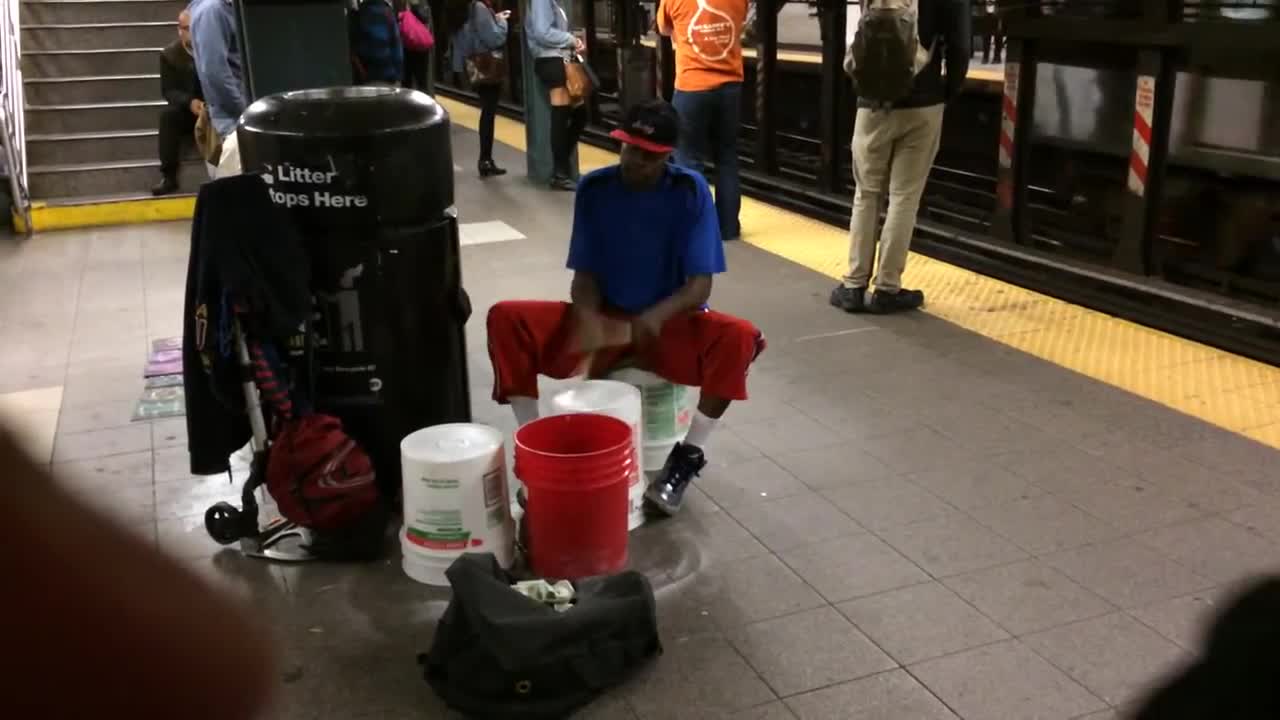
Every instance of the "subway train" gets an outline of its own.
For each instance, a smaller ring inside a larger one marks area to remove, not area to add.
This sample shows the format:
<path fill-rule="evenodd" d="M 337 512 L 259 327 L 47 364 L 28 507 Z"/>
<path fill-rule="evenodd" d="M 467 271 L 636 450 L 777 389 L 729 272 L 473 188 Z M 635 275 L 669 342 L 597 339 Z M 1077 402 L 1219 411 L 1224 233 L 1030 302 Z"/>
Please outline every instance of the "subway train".
<path fill-rule="evenodd" d="M 965 93 L 948 107 L 942 144 L 922 207 L 922 218 L 997 254 L 1006 249 L 993 239 L 1005 69 L 999 62 L 984 63 L 983 47 L 1001 49 L 991 36 L 1010 27 L 1010 53 L 1020 28 L 1008 15 L 1033 5 L 1045 36 L 1036 38 L 1032 105 L 1017 114 L 1031 123 L 1025 135 L 1025 236 L 1016 249 L 1042 264 L 1023 284 L 1046 283 L 1037 289 L 1059 295 L 1052 278 L 1079 271 L 1152 293 L 1147 303 L 1181 303 L 1203 313 L 1202 328 L 1179 327 L 1192 313 L 1166 308 L 1165 318 L 1139 316 L 1135 319 L 1280 364 L 1280 318 L 1273 305 L 1280 297 L 1280 0 L 1168 0 L 1179 16 L 1155 37 L 1168 66 L 1167 156 L 1160 195 L 1142 245 L 1142 271 L 1117 261 L 1126 229 L 1127 183 L 1134 146 L 1135 92 L 1139 63 L 1148 47 L 1135 40 L 1094 30 L 1076 38 L 1074 20 L 1099 28 L 1137 23 L 1145 6 L 1133 0 L 1052 0 L 1007 2 L 974 3 L 974 54 Z M 776 168 L 768 168 L 772 183 L 803 188 L 817 215 L 836 222 L 853 188 L 850 155 L 854 97 L 846 79 L 835 111 L 838 137 L 843 139 L 834 186 L 815 188 L 821 165 L 822 23 L 817 4 L 790 2 L 778 9 L 772 115 L 775 126 Z M 635 45 L 619 35 L 640 25 L 639 47 L 649 50 L 654 73 L 661 74 L 661 41 L 649 26 L 656 4 L 603 0 L 564 0 L 575 18 L 589 23 L 589 57 L 603 85 L 593 107 L 593 122 L 606 125 L 616 120 L 622 101 L 620 49 Z M 740 144 L 746 172 L 756 171 L 757 63 L 755 48 L 747 48 Z M 1143 303 L 1109 305 L 1103 293 L 1098 298 L 1070 298 L 1121 315 Z M 845 8 L 846 43 L 856 28 L 857 2 Z M 1055 38 L 1052 23 L 1071 26 Z M 945 238 L 929 246 L 946 249 Z M 662 87 L 662 78 L 643 80 Z"/>

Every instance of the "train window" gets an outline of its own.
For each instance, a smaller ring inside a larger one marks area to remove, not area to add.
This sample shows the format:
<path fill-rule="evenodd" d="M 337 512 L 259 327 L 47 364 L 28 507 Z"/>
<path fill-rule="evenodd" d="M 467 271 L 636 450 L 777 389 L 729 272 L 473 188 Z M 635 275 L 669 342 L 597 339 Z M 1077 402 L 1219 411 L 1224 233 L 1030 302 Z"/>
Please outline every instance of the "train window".
<path fill-rule="evenodd" d="M 1280 20 L 1280 3 L 1275 0 L 1183 0 L 1183 20 L 1192 22 L 1203 21 L 1209 22 L 1226 20 L 1251 22 Z"/>
<path fill-rule="evenodd" d="M 1136 78 L 1135 73 L 1045 62 L 1038 66 L 1033 128 L 1031 133 L 1029 197 L 1032 239 L 1040 248 L 1109 265 L 1121 233 L 1132 128 L 1133 104 Z"/>
<path fill-rule="evenodd" d="M 1280 121 L 1280 84 L 1179 72 L 1175 87 L 1170 148 L 1170 165 L 1158 225 L 1155 253 L 1158 269 L 1167 279 L 1254 301 L 1280 301 Z"/>

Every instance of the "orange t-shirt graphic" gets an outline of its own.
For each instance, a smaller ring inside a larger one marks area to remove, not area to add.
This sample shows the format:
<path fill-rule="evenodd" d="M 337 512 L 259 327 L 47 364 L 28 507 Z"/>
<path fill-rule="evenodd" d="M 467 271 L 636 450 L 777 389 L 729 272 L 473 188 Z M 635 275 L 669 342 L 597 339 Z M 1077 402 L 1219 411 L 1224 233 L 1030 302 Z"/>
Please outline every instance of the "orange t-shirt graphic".
<path fill-rule="evenodd" d="M 747 0 L 661 0 L 658 10 L 659 29 L 668 30 L 675 46 L 676 66 L 675 88 L 679 90 L 692 92 L 710 90 L 729 82 L 741 82 L 743 78 L 743 64 L 740 38 L 747 14 Z"/>

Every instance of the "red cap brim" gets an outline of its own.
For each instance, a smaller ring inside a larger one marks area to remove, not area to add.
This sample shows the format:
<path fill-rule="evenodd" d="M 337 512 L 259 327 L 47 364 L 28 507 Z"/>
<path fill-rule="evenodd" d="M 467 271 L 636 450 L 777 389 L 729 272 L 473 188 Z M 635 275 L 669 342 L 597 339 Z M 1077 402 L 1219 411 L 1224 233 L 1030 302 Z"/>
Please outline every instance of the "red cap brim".
<path fill-rule="evenodd" d="M 609 133 L 611 137 L 618 140 L 623 143 L 632 145 L 651 152 L 658 153 L 666 153 L 674 151 L 674 147 L 657 143 L 642 137 L 635 136 L 621 129 L 617 129 Z"/>

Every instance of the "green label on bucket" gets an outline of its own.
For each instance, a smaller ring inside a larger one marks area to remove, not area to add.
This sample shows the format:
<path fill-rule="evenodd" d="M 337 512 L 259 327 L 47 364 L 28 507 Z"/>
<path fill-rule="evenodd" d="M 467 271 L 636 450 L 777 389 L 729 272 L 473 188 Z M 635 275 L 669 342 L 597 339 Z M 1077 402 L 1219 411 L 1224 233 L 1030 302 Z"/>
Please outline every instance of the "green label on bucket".
<path fill-rule="evenodd" d="M 674 435 L 676 430 L 676 420 L 682 387 L 667 383 L 663 383 L 643 387 L 643 404 L 644 434 L 645 438 L 668 438 Z"/>
<path fill-rule="evenodd" d="M 415 545 L 432 550 L 466 550 L 470 543 L 471 533 L 461 530 L 428 532 L 417 528 L 409 528 L 406 532 L 407 539 Z"/>

